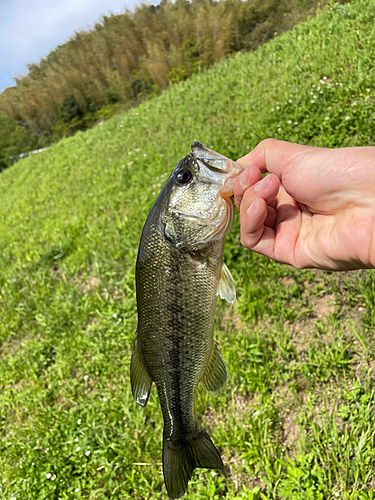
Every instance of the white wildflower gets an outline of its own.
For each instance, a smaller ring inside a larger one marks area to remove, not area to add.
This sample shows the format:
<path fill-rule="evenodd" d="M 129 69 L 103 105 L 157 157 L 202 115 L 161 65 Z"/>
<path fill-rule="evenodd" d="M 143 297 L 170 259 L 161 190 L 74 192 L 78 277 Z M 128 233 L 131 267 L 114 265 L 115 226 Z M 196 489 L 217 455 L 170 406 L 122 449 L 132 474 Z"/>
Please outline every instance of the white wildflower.
<path fill-rule="evenodd" d="M 51 478 L 52 481 L 56 479 L 56 475 L 53 475 Z"/>
<path fill-rule="evenodd" d="M 368 92 L 370 92 L 370 89 L 368 88 L 365 90 Z"/>
<path fill-rule="evenodd" d="M 78 419 L 77 422 L 78 425 L 82 424 L 81 423 L 81 419 Z"/>
<path fill-rule="evenodd" d="M 88 449 L 85 453 L 86 456 L 89 456 L 90 455 L 90 451 Z"/>
<path fill-rule="evenodd" d="M 311 105 L 312 104 L 316 102 L 313 100 L 310 101 Z"/>
<path fill-rule="evenodd" d="M 76 448 L 76 452 L 79 452 L 81 448 L 79 446 L 77 447 Z"/>
<path fill-rule="evenodd" d="M 271 112 L 274 112 L 274 108 L 271 108 Z"/>
<path fill-rule="evenodd" d="M 290 120 L 289 119 L 286 123 L 290 125 L 291 123 L 292 125 L 292 121 Z"/>
<path fill-rule="evenodd" d="M 79 488 L 75 488 L 77 489 L 74 490 L 76 493 L 79 492 Z"/>
<path fill-rule="evenodd" d="M 278 106 L 276 106 L 276 110 L 279 110 L 281 108 Z"/>
<path fill-rule="evenodd" d="M 324 118 L 326 119 L 324 120 L 329 120 L 331 118 L 328 116 Z"/>
<path fill-rule="evenodd" d="M 292 103 L 292 100 L 290 99 L 289 98 L 288 103 Z"/>
<path fill-rule="evenodd" d="M 86 382 L 89 378 L 89 377 L 90 376 L 86 375 L 83 377 Z"/>
<path fill-rule="evenodd" d="M 346 121 L 350 120 L 350 116 L 346 116 L 345 119 Z"/>
<path fill-rule="evenodd" d="M 129 166 L 133 165 L 134 162 L 132 161 L 128 163 L 128 167 Z"/>
<path fill-rule="evenodd" d="M 52 473 L 47 473 L 46 476 L 47 479 L 50 479 L 52 475 L 50 474 Z"/>

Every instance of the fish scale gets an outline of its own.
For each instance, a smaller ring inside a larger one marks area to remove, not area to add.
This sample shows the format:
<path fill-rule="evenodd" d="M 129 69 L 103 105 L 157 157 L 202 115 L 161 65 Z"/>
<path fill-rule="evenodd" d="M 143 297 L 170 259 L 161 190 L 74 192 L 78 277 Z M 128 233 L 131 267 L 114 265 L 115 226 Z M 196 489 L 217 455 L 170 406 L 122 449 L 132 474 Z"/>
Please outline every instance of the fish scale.
<path fill-rule="evenodd" d="M 221 267 L 223 241 L 216 241 L 210 244 L 214 258 L 210 258 L 208 263 L 199 265 L 187 254 L 181 253 L 163 241 L 154 225 L 150 220 L 150 226 L 145 226 L 147 233 L 146 245 L 148 257 L 143 263 L 141 252 L 137 267 L 137 289 L 139 320 L 137 334 L 147 369 L 157 388 L 168 437 L 177 441 L 199 428 L 195 412 L 195 401 L 197 387 L 207 364 L 207 358 L 213 348 L 213 338 L 210 334 L 213 328 L 217 284 Z M 165 395 L 165 385 L 170 389 L 169 399 L 173 405 L 174 423 L 168 411 L 168 401 Z M 182 366 L 184 371 L 184 378 L 179 374 Z M 182 424 L 177 426 L 177 420 Z"/>

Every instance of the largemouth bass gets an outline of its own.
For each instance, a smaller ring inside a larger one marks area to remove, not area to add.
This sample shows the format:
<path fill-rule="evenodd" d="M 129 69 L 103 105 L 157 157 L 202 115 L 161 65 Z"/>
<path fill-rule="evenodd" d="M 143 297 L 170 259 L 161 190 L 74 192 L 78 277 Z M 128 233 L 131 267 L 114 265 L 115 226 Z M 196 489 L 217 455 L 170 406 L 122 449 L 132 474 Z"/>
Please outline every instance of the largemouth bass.
<path fill-rule="evenodd" d="M 195 467 L 221 469 L 223 465 L 220 455 L 209 436 L 199 424 L 195 406 L 198 383 L 208 392 L 216 392 L 225 384 L 227 377 L 226 367 L 213 338 L 214 316 L 218 294 L 229 302 L 235 301 L 234 281 L 223 261 L 224 237 L 232 225 L 234 210 L 232 196 L 235 177 L 244 169 L 240 165 L 209 149 L 198 142 L 193 142 L 190 154 L 179 162 L 152 207 L 143 229 L 136 267 L 136 280 L 138 323 L 131 364 L 131 381 L 133 397 L 140 406 L 146 406 L 153 381 L 156 386 L 164 420 L 162 461 L 165 485 L 170 498 L 177 499 L 185 493 Z"/>

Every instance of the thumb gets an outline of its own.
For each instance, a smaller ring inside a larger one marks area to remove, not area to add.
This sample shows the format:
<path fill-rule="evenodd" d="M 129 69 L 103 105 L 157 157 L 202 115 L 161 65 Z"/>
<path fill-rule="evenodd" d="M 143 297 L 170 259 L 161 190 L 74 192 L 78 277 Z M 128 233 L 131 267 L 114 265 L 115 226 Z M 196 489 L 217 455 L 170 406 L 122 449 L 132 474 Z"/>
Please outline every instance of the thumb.
<path fill-rule="evenodd" d="M 253 150 L 243 157 L 237 160 L 237 162 L 246 167 L 252 165 L 256 166 L 262 173 L 269 172 L 276 174 L 281 181 L 286 168 L 301 155 L 303 155 L 307 150 L 316 149 L 308 146 L 300 145 L 284 141 L 272 139 L 266 139 L 259 143 Z"/>

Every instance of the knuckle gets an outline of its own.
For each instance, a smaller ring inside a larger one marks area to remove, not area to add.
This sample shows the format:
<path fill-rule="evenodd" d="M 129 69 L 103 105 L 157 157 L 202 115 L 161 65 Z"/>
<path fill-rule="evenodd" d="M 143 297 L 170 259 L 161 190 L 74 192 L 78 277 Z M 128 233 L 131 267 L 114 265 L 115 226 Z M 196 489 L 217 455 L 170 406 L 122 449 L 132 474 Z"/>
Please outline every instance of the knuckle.
<path fill-rule="evenodd" d="M 241 244 L 245 247 L 249 249 L 251 249 L 257 244 L 263 233 L 264 226 L 261 226 L 253 232 L 249 233 L 245 231 L 241 231 L 240 238 Z"/>
<path fill-rule="evenodd" d="M 247 248 L 251 248 L 250 247 L 248 243 L 248 239 L 245 235 L 241 234 L 240 241 L 241 241 L 241 245 Z"/>

